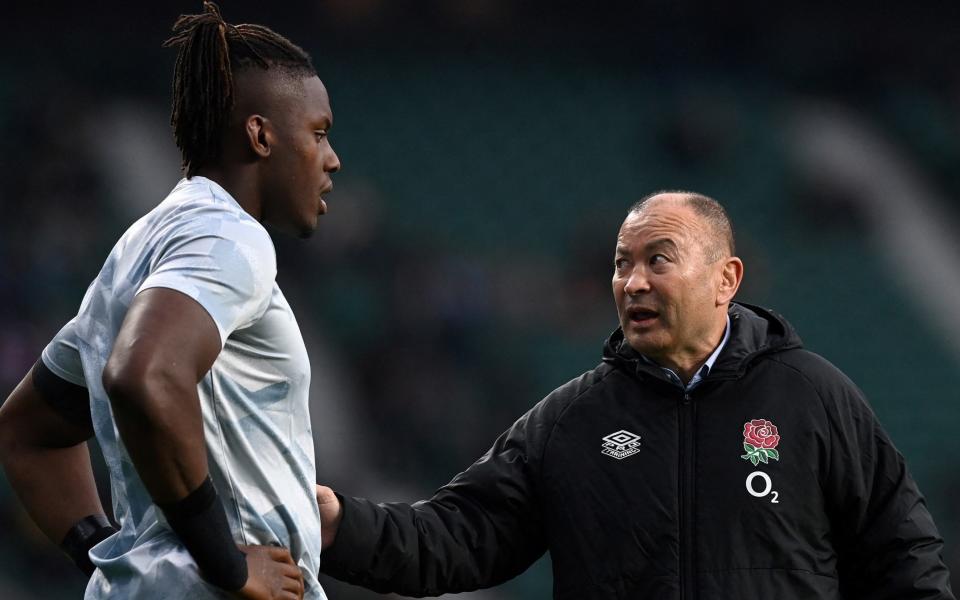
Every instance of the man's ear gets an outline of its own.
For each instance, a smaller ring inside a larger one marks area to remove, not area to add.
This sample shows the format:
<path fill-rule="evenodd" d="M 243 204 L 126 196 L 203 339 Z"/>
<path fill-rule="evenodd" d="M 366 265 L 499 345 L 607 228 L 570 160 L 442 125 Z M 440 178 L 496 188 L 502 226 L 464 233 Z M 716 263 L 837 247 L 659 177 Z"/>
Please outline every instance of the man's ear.
<path fill-rule="evenodd" d="M 270 121 L 266 118 L 258 114 L 254 114 L 247 117 L 244 123 L 246 137 L 250 148 L 259 158 L 266 158 L 270 156 L 273 140 L 274 142 Z"/>
<path fill-rule="evenodd" d="M 736 257 L 728 257 L 722 266 L 719 289 L 718 287 L 716 302 L 718 306 L 725 305 L 729 303 L 736 293 L 742 280 L 744 269 L 742 261 Z"/>

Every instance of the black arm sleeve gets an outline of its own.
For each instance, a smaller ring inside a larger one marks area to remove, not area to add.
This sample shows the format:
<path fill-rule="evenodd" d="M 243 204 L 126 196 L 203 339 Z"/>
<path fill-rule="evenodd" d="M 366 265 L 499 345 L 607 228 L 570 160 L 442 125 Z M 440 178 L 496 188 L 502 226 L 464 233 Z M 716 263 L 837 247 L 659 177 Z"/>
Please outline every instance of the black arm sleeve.
<path fill-rule="evenodd" d="M 234 542 L 224 508 L 209 475 L 200 486 L 183 499 L 169 503 L 158 503 L 164 514 L 170 527 L 178 536 L 197 564 L 204 578 L 211 583 L 225 590 L 234 591 L 241 589 L 248 580 L 248 568 L 244 554 Z"/>
<path fill-rule="evenodd" d="M 909 473 L 902 455 L 898 452 L 857 388 L 847 379 L 833 391 L 837 402 L 826 403 L 832 427 L 829 476 L 825 490 L 839 554 L 838 568 L 844 597 L 853 600 L 953 600 L 948 571 L 942 559 L 942 541 L 921 493 Z"/>
<path fill-rule="evenodd" d="M 383 593 L 391 592 L 411 596 L 431 596 L 472 590 L 496 585 L 521 573 L 545 552 L 546 546 L 536 492 L 537 449 L 543 428 L 531 424 L 536 408 L 503 433 L 484 456 L 442 488 L 429 500 L 410 505 L 398 503 L 376 504 L 365 499 L 340 497 L 343 508 L 343 515 L 335 542 L 322 556 L 321 573 Z"/>
<path fill-rule="evenodd" d="M 31 371 L 32 383 L 49 406 L 55 410 L 67 421 L 92 430 L 92 419 L 90 411 L 89 394 L 87 389 L 62 379 L 51 371 L 44 363 L 42 359 L 38 359 Z"/>

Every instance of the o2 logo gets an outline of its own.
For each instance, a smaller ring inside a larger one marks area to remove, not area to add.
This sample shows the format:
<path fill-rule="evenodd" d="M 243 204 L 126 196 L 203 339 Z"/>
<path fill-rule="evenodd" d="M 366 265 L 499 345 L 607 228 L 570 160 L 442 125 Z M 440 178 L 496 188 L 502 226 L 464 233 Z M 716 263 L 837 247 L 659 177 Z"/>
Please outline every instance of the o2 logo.
<path fill-rule="evenodd" d="M 742 432 L 743 438 L 742 446 L 745 452 L 740 458 L 751 463 L 755 467 L 761 464 L 769 466 L 771 460 L 779 462 L 780 458 L 778 447 L 780 440 L 779 429 L 770 421 L 763 418 L 757 418 L 744 423 Z M 769 475 L 762 471 L 754 471 L 747 475 L 745 483 L 747 493 L 756 498 L 764 498 L 771 497 L 770 502 L 778 505 L 778 492 L 773 489 L 773 484 Z"/>
<path fill-rule="evenodd" d="M 746 479 L 745 484 L 747 492 L 752 496 L 758 498 L 765 498 L 772 495 L 770 501 L 773 505 L 779 503 L 778 497 L 779 495 L 777 491 L 773 490 L 773 484 L 769 475 L 761 471 L 754 471 L 749 474 Z"/>

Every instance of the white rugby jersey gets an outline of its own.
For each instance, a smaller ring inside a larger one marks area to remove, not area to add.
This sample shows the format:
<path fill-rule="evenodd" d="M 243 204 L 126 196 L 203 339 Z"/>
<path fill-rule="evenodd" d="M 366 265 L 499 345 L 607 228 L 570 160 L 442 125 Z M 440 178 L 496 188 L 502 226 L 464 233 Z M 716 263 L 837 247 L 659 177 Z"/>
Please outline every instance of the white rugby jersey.
<path fill-rule="evenodd" d="M 199 176 L 182 180 L 160 205 L 131 226 L 116 244 L 100 272 L 85 294 L 79 312 L 42 352 L 45 365 L 63 379 L 88 388 L 94 429 L 109 468 L 114 512 L 122 530 L 91 549 L 91 559 L 98 569 L 87 586 L 85 598 L 190 599 L 227 598 L 226 594 L 202 580 L 195 563 L 152 501 L 119 437 L 100 377 L 132 299 L 142 290 L 159 287 L 173 289 L 192 297 L 210 314 L 218 328 L 223 349 L 199 386 L 210 474 L 222 500 L 236 543 L 286 546 L 302 571 L 308 599 L 326 598 L 317 580 L 321 539 L 319 514 L 315 494 L 315 463 L 308 405 L 310 364 L 297 322 L 276 281 L 276 253 L 267 231 L 217 183 Z"/>

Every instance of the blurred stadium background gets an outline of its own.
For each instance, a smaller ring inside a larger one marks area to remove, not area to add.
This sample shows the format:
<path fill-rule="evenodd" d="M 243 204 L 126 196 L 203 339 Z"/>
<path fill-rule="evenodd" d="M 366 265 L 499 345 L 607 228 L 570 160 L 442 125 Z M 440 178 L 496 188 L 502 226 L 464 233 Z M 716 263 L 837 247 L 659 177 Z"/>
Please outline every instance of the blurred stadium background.
<path fill-rule="evenodd" d="M 485 451 L 496 435 L 548 391 L 598 363 L 601 343 L 617 323 L 609 286 L 614 235 L 628 205 L 655 188 L 691 188 L 720 198 L 734 219 L 748 272 L 739 299 L 772 307 L 789 317 L 809 347 L 839 365 L 862 387 L 913 470 L 944 536 L 952 571 L 960 573 L 960 527 L 956 499 L 960 484 L 960 153 L 960 80 L 957 3 L 920 1 L 883 7 L 863 1 L 704 8 L 691 1 L 585 3 L 495 0 L 424 1 L 342 0 L 273 3 L 221 0 L 227 21 L 266 23 L 310 50 L 331 95 L 336 121 L 331 138 L 344 166 L 317 235 L 307 243 L 277 237 L 281 283 L 296 312 L 311 353 L 318 478 L 349 494 L 387 500 L 415 500 L 426 496 Z M 167 122 L 173 52 L 159 48 L 177 14 L 199 10 L 200 1 L 160 3 L 10 3 L 4 9 L 0 67 L 0 397 L 6 396 L 59 327 L 75 313 L 84 290 L 124 227 L 160 200 L 179 178 L 178 157 Z M 0 478 L 0 598 L 80 598 L 84 581 L 32 526 Z M 497 589 L 465 595 L 474 600 L 520 600 L 550 597 L 549 565 L 545 558 L 525 575 Z M 381 596 L 327 581 L 330 598 L 350 600 Z"/>

